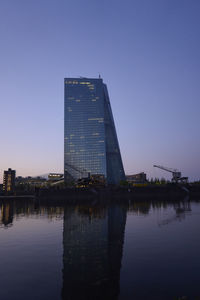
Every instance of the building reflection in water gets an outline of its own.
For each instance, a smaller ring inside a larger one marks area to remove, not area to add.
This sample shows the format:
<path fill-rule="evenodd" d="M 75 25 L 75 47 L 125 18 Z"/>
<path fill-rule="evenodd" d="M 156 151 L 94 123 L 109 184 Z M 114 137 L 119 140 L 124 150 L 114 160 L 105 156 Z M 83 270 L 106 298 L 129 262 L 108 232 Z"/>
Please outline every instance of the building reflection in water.
<path fill-rule="evenodd" d="M 13 215 L 14 213 L 13 208 L 13 204 L 8 202 L 5 203 L 0 205 L 0 224 L 3 224 L 5 228 L 12 226 L 13 220 Z"/>
<path fill-rule="evenodd" d="M 0 201 L 0 226 L 5 227 L 3 228 L 8 228 L 12 226 L 14 221 L 24 217 L 24 216 L 33 218 L 32 217 L 40 215 L 42 217 L 47 218 L 50 220 L 58 219 L 62 219 L 64 214 L 64 209 L 62 206 L 42 205 L 39 204 L 33 200 L 28 199 L 18 200 L 7 200 L 7 199 L 4 201 Z"/>
<path fill-rule="evenodd" d="M 175 221 L 183 221 L 191 212 L 190 200 L 188 198 L 181 201 L 133 201 L 126 205 L 117 204 L 108 206 L 101 206 L 97 204 L 93 206 L 81 205 L 68 206 L 47 204 L 42 205 L 34 201 L 28 200 L 24 200 L 0 201 L 0 227 L 9 228 L 15 221 L 25 217 L 41 217 L 49 220 L 64 219 L 63 232 L 63 277 L 62 296 L 63 300 L 72 299 L 118 299 L 120 283 L 120 274 L 127 210 L 129 214 L 142 215 L 148 215 L 153 210 L 167 210 L 172 207 L 170 214 L 158 222 L 159 226 L 167 225 Z"/>
<path fill-rule="evenodd" d="M 64 249 L 63 258 L 63 286 L 62 295 L 63 299 L 117 299 L 119 294 L 120 274 L 124 238 L 124 234 L 126 219 L 126 206 L 115 205 L 103 208 L 79 206 L 75 208 L 65 207 L 64 218 L 63 245 Z"/>

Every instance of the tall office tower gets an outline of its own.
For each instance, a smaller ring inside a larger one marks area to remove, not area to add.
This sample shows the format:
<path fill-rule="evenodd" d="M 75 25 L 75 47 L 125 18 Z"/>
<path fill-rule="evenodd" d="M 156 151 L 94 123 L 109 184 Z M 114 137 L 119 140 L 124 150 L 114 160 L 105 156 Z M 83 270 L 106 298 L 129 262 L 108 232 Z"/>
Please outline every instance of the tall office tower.
<path fill-rule="evenodd" d="M 125 176 L 117 137 L 108 94 L 107 88 L 102 79 L 76 78 L 64 78 L 65 92 L 65 105 L 64 112 L 65 116 L 64 127 L 64 167 L 65 181 L 76 180 L 80 178 L 95 174 L 104 175 L 108 184 L 118 184 L 121 180 L 125 180 Z"/>
<path fill-rule="evenodd" d="M 6 192 L 13 192 L 15 188 L 15 174 L 16 172 L 10 168 L 6 171 L 4 171 L 3 182 L 3 190 Z"/>
<path fill-rule="evenodd" d="M 101 299 L 117 300 L 119 295 L 120 287 L 120 273 L 122 257 L 123 253 L 124 235 L 126 220 L 126 216 L 127 206 L 115 204 L 108 207 L 101 207 L 97 206 L 89 207 L 84 206 L 66 207 L 64 211 L 63 242 L 63 280 L 62 299 L 80 299 L 84 300 L 93 299 Z"/>

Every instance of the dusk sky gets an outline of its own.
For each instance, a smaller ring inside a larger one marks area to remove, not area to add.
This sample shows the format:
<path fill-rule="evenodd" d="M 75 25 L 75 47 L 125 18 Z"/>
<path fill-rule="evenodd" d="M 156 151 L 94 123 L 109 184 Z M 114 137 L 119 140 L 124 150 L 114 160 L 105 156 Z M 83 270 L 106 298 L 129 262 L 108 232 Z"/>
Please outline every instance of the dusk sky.
<path fill-rule="evenodd" d="M 77 77 L 81 76 L 95 78 L 100 74 L 108 88 L 126 175 L 145 171 L 148 177 L 172 177 L 166 172 L 153 168 L 154 163 L 178 169 L 191 180 L 200 180 L 200 0 L 62 0 L 0 0 L 0 110 L 1 132 L 0 163 L 0 183 L 2 180 L 3 170 L 9 167 L 17 170 L 17 176 L 39 175 L 51 172 L 63 172 L 64 154 L 64 77 Z"/>

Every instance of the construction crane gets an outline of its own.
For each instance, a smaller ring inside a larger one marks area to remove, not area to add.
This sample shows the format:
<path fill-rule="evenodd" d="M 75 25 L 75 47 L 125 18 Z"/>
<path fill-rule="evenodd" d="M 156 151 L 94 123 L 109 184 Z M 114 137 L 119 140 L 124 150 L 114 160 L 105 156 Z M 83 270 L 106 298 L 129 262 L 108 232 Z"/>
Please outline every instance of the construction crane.
<path fill-rule="evenodd" d="M 169 168 L 158 165 L 156 165 L 152 166 L 166 171 L 172 173 L 172 182 L 176 182 L 177 183 L 179 181 L 183 182 L 187 182 L 188 178 L 189 177 L 183 177 L 181 176 L 181 172 L 176 169 Z"/>

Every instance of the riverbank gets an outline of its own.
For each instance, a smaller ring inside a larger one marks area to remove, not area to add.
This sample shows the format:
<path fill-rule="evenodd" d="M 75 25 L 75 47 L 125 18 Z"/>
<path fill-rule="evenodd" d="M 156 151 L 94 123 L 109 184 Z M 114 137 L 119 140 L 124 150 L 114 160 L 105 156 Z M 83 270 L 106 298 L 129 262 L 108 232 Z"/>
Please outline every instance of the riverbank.
<path fill-rule="evenodd" d="M 57 201 L 66 202 L 82 201 L 105 200 L 119 200 L 123 201 L 128 200 L 138 200 L 167 199 L 165 200 L 174 199 L 182 199 L 186 197 L 200 198 L 200 185 L 182 185 L 170 184 L 168 185 L 153 185 L 130 187 L 119 187 L 115 186 L 103 187 L 79 188 L 63 188 L 61 189 L 53 187 L 49 188 L 37 189 L 32 194 L 28 194 L 27 192 L 23 194 L 18 192 L 14 195 L 0 196 L 0 199 L 18 199 L 18 200 L 26 198 L 32 199 L 36 199 L 40 201 L 51 202 Z"/>

